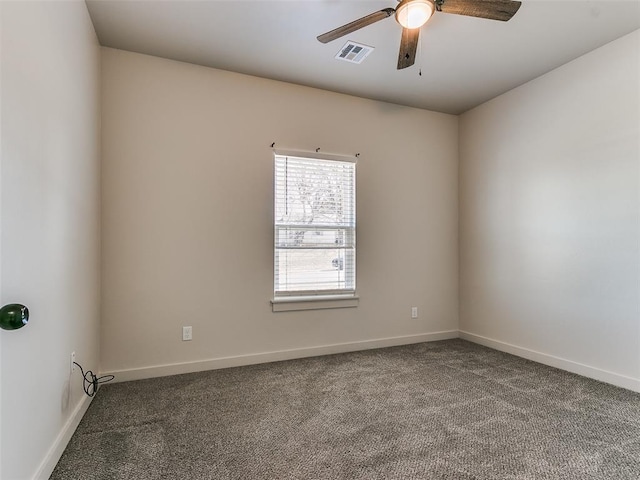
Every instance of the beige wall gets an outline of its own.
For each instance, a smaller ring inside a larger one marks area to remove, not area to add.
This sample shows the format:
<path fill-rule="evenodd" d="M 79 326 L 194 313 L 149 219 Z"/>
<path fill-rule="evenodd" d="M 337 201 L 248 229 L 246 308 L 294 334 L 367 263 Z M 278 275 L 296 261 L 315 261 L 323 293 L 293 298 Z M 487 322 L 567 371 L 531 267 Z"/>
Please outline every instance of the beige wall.
<path fill-rule="evenodd" d="M 103 182 L 102 371 L 118 371 L 120 379 L 198 369 L 222 364 L 206 363 L 215 359 L 259 354 L 295 350 L 293 356 L 316 352 L 315 347 L 383 339 L 393 343 L 420 341 L 428 332 L 457 331 L 457 117 L 388 104 L 106 48 L 102 50 L 103 94 Z M 358 254 L 357 259 L 359 308 L 272 313 L 270 303 L 273 285 L 273 168 L 272 141 L 279 148 L 352 155 L 360 153 L 357 169 Z M 166 368 L 136 373 L 121 371 L 196 361 L 174 370 Z M 181 326 L 193 325 L 193 342 L 181 341 Z M 419 320 L 410 319 L 410 306 L 419 306 Z M 339 347 L 354 350 L 366 344 Z"/>
<path fill-rule="evenodd" d="M 460 116 L 460 258 L 461 266 L 460 329 L 499 348 L 517 347 L 515 352 L 636 389 L 640 388 L 640 86 L 640 33 L 636 31 Z"/>
<path fill-rule="evenodd" d="M 97 370 L 99 353 L 99 99 L 99 47 L 84 2 L 3 2 L 1 6 L 1 173 L 1 303 L 22 302 L 31 309 L 31 322 L 18 331 L 0 331 L 0 347 L 2 395 L 0 415 L 2 443 L 0 477 L 7 480 L 47 477 L 87 405 L 79 372 L 70 378 L 70 352 L 75 351 L 79 362 L 87 368 Z"/>

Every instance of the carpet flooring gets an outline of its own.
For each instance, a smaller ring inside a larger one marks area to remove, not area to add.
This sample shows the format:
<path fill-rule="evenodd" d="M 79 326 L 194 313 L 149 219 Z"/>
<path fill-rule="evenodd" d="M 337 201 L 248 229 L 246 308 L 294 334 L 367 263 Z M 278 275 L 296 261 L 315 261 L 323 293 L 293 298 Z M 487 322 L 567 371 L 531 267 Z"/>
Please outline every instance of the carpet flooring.
<path fill-rule="evenodd" d="M 235 479 L 320 479 L 539 480 L 640 479 L 640 394 L 595 381 L 460 340 L 451 340 L 106 385 L 101 388 L 53 472 L 51 480 L 124 479 L 218 480 Z"/>

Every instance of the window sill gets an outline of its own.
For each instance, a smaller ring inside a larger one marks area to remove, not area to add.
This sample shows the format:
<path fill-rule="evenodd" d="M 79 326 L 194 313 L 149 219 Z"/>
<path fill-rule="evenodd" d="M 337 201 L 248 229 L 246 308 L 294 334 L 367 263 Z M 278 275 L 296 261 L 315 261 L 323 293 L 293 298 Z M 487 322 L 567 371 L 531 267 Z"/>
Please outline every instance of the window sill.
<path fill-rule="evenodd" d="M 273 312 L 312 310 L 340 308 L 352 308 L 358 306 L 359 300 L 359 296 L 346 296 L 333 295 L 329 296 L 316 296 L 294 297 L 285 297 L 275 298 L 271 300 Z"/>

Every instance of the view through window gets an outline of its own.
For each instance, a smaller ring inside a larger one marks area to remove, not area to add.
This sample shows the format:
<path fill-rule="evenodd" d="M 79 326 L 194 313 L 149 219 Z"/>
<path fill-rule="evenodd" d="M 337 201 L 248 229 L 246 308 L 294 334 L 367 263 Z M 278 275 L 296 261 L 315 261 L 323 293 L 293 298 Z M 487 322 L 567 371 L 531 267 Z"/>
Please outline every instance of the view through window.
<path fill-rule="evenodd" d="M 355 163 L 350 161 L 282 155 L 275 154 L 275 213 L 274 284 L 275 296 L 295 296 L 340 294 L 349 295 L 355 294 Z"/>

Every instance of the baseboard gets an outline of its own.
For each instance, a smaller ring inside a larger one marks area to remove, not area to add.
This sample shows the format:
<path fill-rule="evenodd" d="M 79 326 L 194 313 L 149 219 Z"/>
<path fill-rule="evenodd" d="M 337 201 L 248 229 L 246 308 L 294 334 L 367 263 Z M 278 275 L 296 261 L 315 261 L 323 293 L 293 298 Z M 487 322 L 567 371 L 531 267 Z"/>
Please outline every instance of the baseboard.
<path fill-rule="evenodd" d="M 104 375 L 114 375 L 116 382 L 136 380 L 202 371 L 241 366 L 279 361 L 364 350 L 458 338 L 458 330 L 452 330 L 432 333 L 394 337 L 302 348 L 236 356 L 211 359 L 200 361 L 161 365 L 132 369 L 100 372 Z"/>
<path fill-rule="evenodd" d="M 45 480 L 49 478 L 64 451 L 72 436 L 90 405 L 93 397 L 89 397 L 83 394 L 82 398 L 63 427 L 44 459 L 36 471 L 33 480 Z"/>
<path fill-rule="evenodd" d="M 426 342 L 460 338 L 501 351 L 607 383 L 640 393 L 640 380 L 569 360 L 464 331 L 451 330 L 424 334 L 384 338 L 303 348 L 217 358 L 199 361 L 160 365 L 138 368 L 100 372 L 106 375 L 111 374 L 115 376 L 115 382 L 121 382 L 203 371 L 311 357 Z"/>
<path fill-rule="evenodd" d="M 564 370 L 630 390 L 640 393 L 640 380 L 611 372 L 562 358 L 514 345 L 464 331 L 459 331 L 459 337 L 466 340 L 501 351 Z"/>

